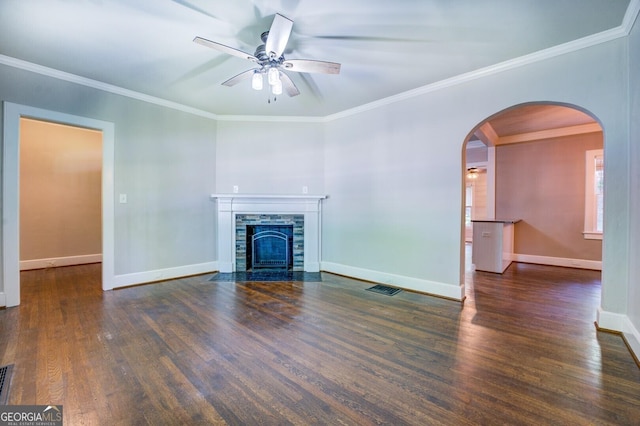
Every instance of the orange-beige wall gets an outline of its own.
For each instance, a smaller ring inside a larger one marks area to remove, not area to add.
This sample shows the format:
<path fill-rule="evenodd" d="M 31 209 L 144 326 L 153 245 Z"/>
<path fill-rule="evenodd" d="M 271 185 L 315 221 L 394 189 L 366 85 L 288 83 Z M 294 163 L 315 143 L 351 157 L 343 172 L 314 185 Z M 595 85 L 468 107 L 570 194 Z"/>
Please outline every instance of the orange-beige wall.
<path fill-rule="evenodd" d="M 598 240 L 588 240 L 583 238 L 584 222 L 585 175 L 585 151 L 603 148 L 602 132 L 588 134 L 563 137 L 546 140 L 508 145 L 501 145 L 496 148 L 496 218 L 522 219 L 515 227 L 515 250 L 517 254 L 602 261 L 602 242 Z"/>
<path fill-rule="evenodd" d="M 20 253 L 21 269 L 82 263 L 98 259 L 101 252 L 101 191 L 102 159 L 102 134 L 98 131 L 22 118 L 20 124 Z"/>

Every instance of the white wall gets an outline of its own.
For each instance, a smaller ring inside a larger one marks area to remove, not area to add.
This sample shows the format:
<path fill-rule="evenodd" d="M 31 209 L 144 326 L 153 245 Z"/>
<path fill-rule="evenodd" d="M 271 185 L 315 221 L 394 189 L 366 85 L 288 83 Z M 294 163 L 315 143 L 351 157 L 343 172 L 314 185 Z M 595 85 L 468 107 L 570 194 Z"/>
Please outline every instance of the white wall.
<path fill-rule="evenodd" d="M 630 58 L 629 67 L 631 71 L 629 75 L 630 79 L 630 115 L 630 189 L 629 193 L 630 205 L 630 230 L 629 281 L 630 285 L 627 302 L 627 314 L 629 322 L 624 330 L 628 340 L 634 349 L 636 355 L 640 356 L 640 232 L 640 75 L 638 71 L 640 67 L 640 23 L 636 21 L 634 28 L 629 39 L 629 46 Z"/>
<path fill-rule="evenodd" d="M 417 98 L 332 121 L 327 126 L 325 157 L 325 188 L 330 197 L 323 205 L 323 268 L 335 272 L 460 298 L 459 265 L 462 218 L 461 213 L 461 144 L 470 128 L 460 128 L 452 123 L 453 115 L 445 93 L 435 93 L 428 97 Z"/>
<path fill-rule="evenodd" d="M 143 103 L 131 111 L 131 120 L 116 121 L 115 180 L 116 196 L 127 193 L 127 204 L 121 204 L 116 201 L 116 227 L 115 234 L 116 274 L 125 274 L 209 263 L 216 260 L 215 238 L 214 205 L 208 197 L 215 187 L 215 138 L 216 126 L 215 121 L 200 118 L 187 114 L 156 107 L 146 111 Z"/>
<path fill-rule="evenodd" d="M 601 120 L 605 131 L 605 155 L 607 159 L 606 244 L 604 259 L 608 266 L 603 278 L 606 288 L 602 303 L 604 311 L 626 312 L 628 247 L 627 114 L 623 100 L 626 96 L 626 43 L 623 38 L 610 42 L 430 92 L 385 106 L 335 118 L 326 125 L 325 188 L 330 197 L 324 207 L 323 267 L 421 290 L 459 298 L 461 277 L 462 179 L 461 149 L 464 139 L 472 128 L 491 115 L 508 107 L 526 102 L 549 101 L 577 105 L 590 111 Z"/>
<path fill-rule="evenodd" d="M 324 138 L 323 125 L 319 123 L 277 121 L 273 122 L 261 121 L 219 121 L 217 135 L 216 189 L 217 193 L 233 193 L 233 187 L 238 186 L 239 193 L 252 194 L 302 194 L 303 186 L 306 186 L 309 194 L 324 195 L 323 178 L 324 171 L 323 144 Z"/>

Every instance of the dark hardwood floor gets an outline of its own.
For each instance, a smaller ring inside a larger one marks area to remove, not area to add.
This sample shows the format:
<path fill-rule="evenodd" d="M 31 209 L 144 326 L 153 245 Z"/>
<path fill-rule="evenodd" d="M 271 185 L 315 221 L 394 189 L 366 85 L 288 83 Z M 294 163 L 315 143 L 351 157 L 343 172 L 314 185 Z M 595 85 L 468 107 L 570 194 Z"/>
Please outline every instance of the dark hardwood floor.
<path fill-rule="evenodd" d="M 594 322 L 600 295 L 599 272 L 513 263 L 504 275 L 468 272 L 468 298 L 462 308 L 461 303 L 404 291 L 392 297 L 365 291 L 371 284 L 323 273 L 323 283 L 250 282 L 244 283 L 208 282 L 206 275 L 106 292 L 100 289 L 100 264 L 22 272 L 22 305 L 0 311 L 0 362 L 15 365 L 8 404 L 63 404 L 64 425 L 284 424 L 539 425 L 640 425 L 640 370 L 619 336 L 595 331 Z"/>

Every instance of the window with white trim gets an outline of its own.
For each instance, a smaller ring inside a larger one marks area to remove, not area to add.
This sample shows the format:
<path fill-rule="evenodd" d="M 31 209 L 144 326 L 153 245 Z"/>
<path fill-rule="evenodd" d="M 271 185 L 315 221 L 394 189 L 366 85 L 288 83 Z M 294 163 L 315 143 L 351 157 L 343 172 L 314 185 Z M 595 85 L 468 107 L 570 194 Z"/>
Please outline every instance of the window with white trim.
<path fill-rule="evenodd" d="M 603 231 L 603 193 L 604 173 L 603 150 L 590 150 L 586 151 L 586 167 L 585 190 L 585 212 L 584 235 L 584 239 L 602 239 Z"/>
<path fill-rule="evenodd" d="M 466 183 L 465 205 L 465 226 L 470 227 L 472 223 L 471 220 L 472 220 L 473 198 L 473 185 L 470 183 Z"/>

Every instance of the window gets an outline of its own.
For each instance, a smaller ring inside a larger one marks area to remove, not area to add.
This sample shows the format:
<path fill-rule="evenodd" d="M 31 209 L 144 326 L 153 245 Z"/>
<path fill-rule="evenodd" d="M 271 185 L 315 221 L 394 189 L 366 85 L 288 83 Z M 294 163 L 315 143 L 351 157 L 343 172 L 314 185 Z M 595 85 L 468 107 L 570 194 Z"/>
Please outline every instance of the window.
<path fill-rule="evenodd" d="M 470 183 L 466 183 L 465 205 L 465 226 L 470 228 L 472 219 L 473 197 L 473 185 Z"/>
<path fill-rule="evenodd" d="M 585 191 L 585 213 L 584 236 L 587 239 L 602 239 L 603 231 L 603 193 L 604 173 L 603 150 L 592 150 L 586 151 L 586 168 Z"/>

